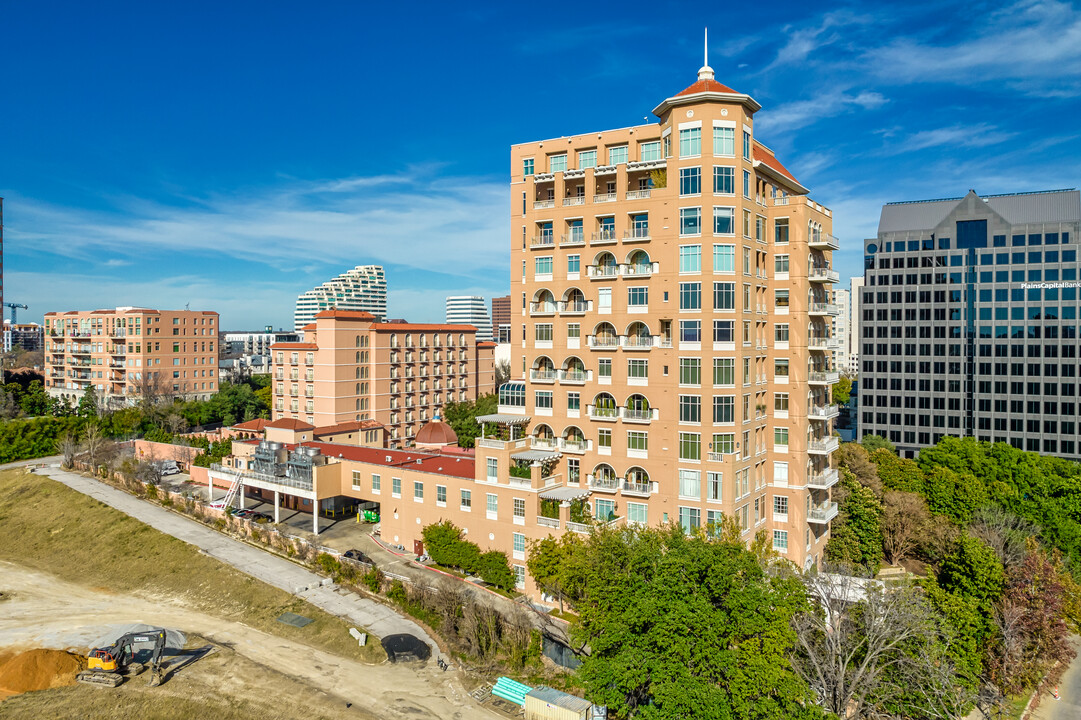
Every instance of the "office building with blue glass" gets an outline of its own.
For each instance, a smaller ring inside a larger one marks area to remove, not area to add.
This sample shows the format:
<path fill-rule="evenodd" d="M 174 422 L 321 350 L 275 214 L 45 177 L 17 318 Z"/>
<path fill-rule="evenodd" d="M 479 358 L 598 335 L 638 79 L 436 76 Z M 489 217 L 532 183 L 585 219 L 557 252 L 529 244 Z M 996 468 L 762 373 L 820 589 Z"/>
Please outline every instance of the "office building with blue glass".
<path fill-rule="evenodd" d="M 1078 243 L 1081 196 L 1076 189 L 979 197 L 974 190 L 963 198 L 891 203 L 883 206 L 877 238 L 865 241 L 865 284 L 859 299 L 861 316 L 859 434 L 887 436 L 907 458 L 948 434 L 1010 444 L 1021 449 L 1081 460 L 1081 378 L 1078 371 L 1079 287 Z"/>

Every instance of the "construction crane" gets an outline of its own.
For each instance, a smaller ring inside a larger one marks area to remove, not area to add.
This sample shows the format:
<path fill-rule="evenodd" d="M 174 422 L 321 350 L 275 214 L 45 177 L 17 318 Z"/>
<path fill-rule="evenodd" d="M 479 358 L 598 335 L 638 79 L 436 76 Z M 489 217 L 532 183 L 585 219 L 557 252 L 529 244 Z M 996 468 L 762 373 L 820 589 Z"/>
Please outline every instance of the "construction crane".
<path fill-rule="evenodd" d="M 87 670 L 80 672 L 76 677 L 77 682 L 115 688 L 123 682 L 125 676 L 136 676 L 149 666 L 150 672 L 148 685 L 156 686 L 162 683 L 161 661 L 166 641 L 166 630 L 159 628 L 146 631 L 128 633 L 117 639 L 111 646 L 93 649 L 88 656 Z M 154 643 L 152 654 L 148 666 L 134 661 L 135 654 L 134 643 Z"/>
<path fill-rule="evenodd" d="M 11 309 L 11 323 L 13 327 L 17 324 L 17 309 L 22 309 L 27 310 L 28 306 L 24 304 L 7 302 L 2 305 Z"/>

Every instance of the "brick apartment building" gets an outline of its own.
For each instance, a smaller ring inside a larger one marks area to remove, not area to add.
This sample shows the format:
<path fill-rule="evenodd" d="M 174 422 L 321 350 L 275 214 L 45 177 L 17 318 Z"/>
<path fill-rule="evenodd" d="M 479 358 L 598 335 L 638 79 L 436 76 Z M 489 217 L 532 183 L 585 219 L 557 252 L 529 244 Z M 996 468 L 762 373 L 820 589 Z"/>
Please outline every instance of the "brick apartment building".
<path fill-rule="evenodd" d="M 121 406 L 132 403 L 145 394 L 192 399 L 207 399 L 218 391 L 219 315 L 214 311 L 161 310 L 130 307 L 89 311 L 48 312 L 44 317 L 45 388 L 51 396 L 65 398 L 75 404 L 91 386 L 101 401 L 110 406 Z"/>
<path fill-rule="evenodd" d="M 319 427 L 372 418 L 388 427 L 391 445 L 409 443 L 421 425 L 434 418 L 448 402 L 474 400 L 495 390 L 494 343 L 475 341 L 476 327 L 465 325 L 395 323 L 380 323 L 368 312 L 329 310 L 316 314 L 315 322 L 305 327 L 302 343 L 277 343 L 271 346 L 273 369 L 273 419 L 294 418 Z"/>

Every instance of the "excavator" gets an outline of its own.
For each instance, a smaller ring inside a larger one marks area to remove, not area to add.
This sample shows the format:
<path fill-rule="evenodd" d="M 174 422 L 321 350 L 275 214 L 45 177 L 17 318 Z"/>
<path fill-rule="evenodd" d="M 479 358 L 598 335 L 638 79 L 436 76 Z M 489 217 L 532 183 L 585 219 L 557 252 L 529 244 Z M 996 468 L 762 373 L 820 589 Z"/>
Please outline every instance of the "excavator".
<path fill-rule="evenodd" d="M 161 670 L 161 660 L 166 641 L 166 633 L 164 629 L 157 628 L 146 631 L 128 633 L 117 639 L 111 646 L 93 649 L 88 656 L 87 669 L 76 676 L 76 682 L 114 688 L 120 685 L 126 677 L 134 677 L 149 667 L 150 673 L 148 685 L 152 687 L 161 684 L 163 678 Z M 135 655 L 134 643 L 154 643 L 150 662 L 146 665 L 134 661 Z"/>

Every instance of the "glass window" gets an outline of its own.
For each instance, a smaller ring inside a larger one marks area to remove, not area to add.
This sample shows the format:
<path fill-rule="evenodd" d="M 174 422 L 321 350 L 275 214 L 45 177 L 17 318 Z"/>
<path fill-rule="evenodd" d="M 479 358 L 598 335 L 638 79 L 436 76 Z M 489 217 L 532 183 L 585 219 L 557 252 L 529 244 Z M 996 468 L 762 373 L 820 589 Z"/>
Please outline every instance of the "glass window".
<path fill-rule="evenodd" d="M 462 508 L 471 508 L 471 490 L 464 490 L 464 489 L 460 491 L 461 500 L 460 504 Z"/>
<path fill-rule="evenodd" d="M 778 428 L 780 427 L 774 429 L 775 433 L 774 442 L 775 445 L 784 446 L 788 446 L 789 434 L 788 428 Z"/>
<path fill-rule="evenodd" d="M 494 493 L 488 493 L 486 496 L 486 509 L 488 513 L 497 513 L 498 509 L 498 495 Z"/>
<path fill-rule="evenodd" d="M 679 285 L 679 310 L 701 310 L 701 282 L 681 282 Z"/>
<path fill-rule="evenodd" d="M 580 338 L 580 323 L 569 323 L 567 326 L 567 338 Z"/>
<path fill-rule="evenodd" d="M 788 535 L 787 531 L 781 530 L 773 530 L 773 549 L 779 552 L 787 552 L 788 546 Z"/>
<path fill-rule="evenodd" d="M 775 342 L 789 342 L 789 324 L 775 324 Z"/>
<path fill-rule="evenodd" d="M 720 127 L 714 127 L 713 131 L 714 137 L 713 146 L 715 155 L 724 156 L 734 156 L 734 128 Z"/>
<path fill-rule="evenodd" d="M 564 172 L 567 168 L 567 155 L 565 154 L 550 156 L 549 159 L 549 172 Z"/>
<path fill-rule="evenodd" d="M 648 361 L 640 359 L 628 360 L 628 377 L 637 378 L 647 378 L 648 374 Z"/>
<path fill-rule="evenodd" d="M 545 257 L 535 257 L 535 275 L 552 275 L 552 256 L 547 256 Z"/>
<path fill-rule="evenodd" d="M 640 160 L 644 162 L 657 161 L 662 159 L 660 142 L 650 142 L 646 143 L 642 143 L 640 147 Z"/>
<path fill-rule="evenodd" d="M 378 493 L 381 489 L 381 476 L 377 474 L 372 474 L 372 491 Z"/>
<path fill-rule="evenodd" d="M 730 320 L 714 320 L 713 325 L 713 342 L 722 343 L 734 342 L 734 321 Z"/>
<path fill-rule="evenodd" d="M 719 235 L 735 235 L 734 222 L 734 208 L 730 207 L 714 207 L 714 234 Z"/>
<path fill-rule="evenodd" d="M 729 386 L 734 385 L 734 358 L 713 358 L 713 384 L 716 386 Z"/>
<path fill-rule="evenodd" d="M 513 533 L 513 541 L 512 548 L 515 553 L 525 553 L 525 535 L 521 533 Z"/>
<path fill-rule="evenodd" d="M 779 218 L 774 221 L 775 229 L 775 243 L 780 244 L 787 244 L 789 241 L 789 229 L 788 218 Z"/>
<path fill-rule="evenodd" d="M 609 429 L 598 429 L 598 446 L 610 448 L 612 444 L 612 431 Z"/>
<path fill-rule="evenodd" d="M 721 433 L 713 435 L 713 440 L 712 445 L 714 453 L 731 454 L 734 452 L 734 433 Z"/>
<path fill-rule="evenodd" d="M 534 175 L 534 158 L 528 158 L 523 160 L 523 176 L 530 176 Z"/>
<path fill-rule="evenodd" d="M 612 360 L 609 358 L 602 358 L 598 360 L 598 373 L 599 377 L 612 377 Z"/>
<path fill-rule="evenodd" d="M 733 310 L 735 297 L 735 282 L 713 282 L 714 304 L 714 309 L 721 310 Z"/>
<path fill-rule="evenodd" d="M 580 273 L 580 255 L 575 254 L 573 255 L 567 255 L 568 273 Z"/>
<path fill-rule="evenodd" d="M 414 498 L 418 500 L 422 500 L 424 496 L 424 489 L 423 482 L 419 481 L 414 481 L 413 486 Z"/>
<path fill-rule="evenodd" d="M 629 450 L 646 451 L 648 450 L 648 433 L 641 431 L 628 431 L 627 436 L 627 446 Z"/>
<path fill-rule="evenodd" d="M 701 271 L 701 245 L 682 245 L 679 249 L 679 271 L 682 273 L 696 273 Z"/>
<path fill-rule="evenodd" d="M 752 146 L 750 133 L 744 130 L 743 135 L 743 155 L 744 159 L 750 160 L 752 156 L 751 146 Z"/>
<path fill-rule="evenodd" d="M 701 342 L 701 323 L 697 320 L 680 320 L 680 342 L 695 343 Z"/>
<path fill-rule="evenodd" d="M 578 156 L 578 169 L 595 168 L 597 160 L 596 150 L 588 150 L 584 151 L 579 151 Z"/>
<path fill-rule="evenodd" d="M 535 406 L 538 408 L 544 408 L 551 409 L 552 405 L 553 391 L 539 391 L 535 391 Z"/>
<path fill-rule="evenodd" d="M 743 172 L 743 194 L 745 198 L 751 198 L 751 175 L 749 171 L 745 170 Z"/>
<path fill-rule="evenodd" d="M 734 272 L 734 255 L 735 245 L 727 245 L 713 244 L 713 268 L 714 272 L 721 272 L 730 273 Z"/>
<path fill-rule="evenodd" d="M 789 264 L 789 255 L 775 255 L 775 273 L 788 273 L 790 269 Z"/>
<path fill-rule="evenodd" d="M 594 518 L 601 522 L 607 522 L 615 519 L 615 501 L 606 499 L 599 498 L 594 500 Z"/>
<path fill-rule="evenodd" d="M 576 411 L 580 409 L 580 392 L 568 392 L 567 397 L 567 409 Z"/>
<path fill-rule="evenodd" d="M 626 164 L 628 157 L 628 150 L 627 146 L 609 148 L 609 165 Z"/>
<path fill-rule="evenodd" d="M 726 194 L 731 195 L 735 193 L 735 168 L 726 166 L 714 166 L 713 191 L 716 194 Z"/>
<path fill-rule="evenodd" d="M 401 493 L 401 478 L 396 478 L 392 478 L 392 494 L 396 497 L 400 497 Z"/>
<path fill-rule="evenodd" d="M 707 500 L 716 501 L 723 501 L 723 493 L 722 483 L 723 475 L 719 472 L 707 472 L 707 484 L 706 488 L 707 494 Z"/>
<path fill-rule="evenodd" d="M 679 432 L 679 458 L 682 460 L 700 460 L 700 433 Z"/>
<path fill-rule="evenodd" d="M 701 193 L 701 169 L 697 167 L 692 167 L 688 168 L 679 168 L 679 190 L 681 196 L 698 195 Z"/>
<path fill-rule="evenodd" d="M 438 503 L 445 503 L 447 496 L 447 490 L 446 486 L 441 485 L 437 485 L 437 494 L 436 499 Z"/>
<path fill-rule="evenodd" d="M 489 457 L 486 462 L 486 478 L 491 481 L 498 479 L 498 459 Z"/>
<path fill-rule="evenodd" d="M 727 424 L 734 423 L 734 416 L 735 398 L 732 396 L 717 396 L 713 398 L 713 422 L 719 424 Z"/>
<path fill-rule="evenodd" d="M 699 396 L 685 395 L 679 395 L 679 421 L 689 423 L 701 423 L 701 400 Z"/>
<path fill-rule="evenodd" d="M 699 499 L 701 496 L 700 472 L 695 470 L 689 470 L 679 469 L 679 497 Z"/>
<path fill-rule="evenodd" d="M 679 146 L 680 157 L 686 157 L 699 156 L 701 153 L 701 128 L 687 128 L 679 130 Z"/>
<path fill-rule="evenodd" d="M 634 503 L 626 502 L 627 516 L 627 521 L 636 524 L 648 524 L 648 505 L 644 503 Z"/>
<path fill-rule="evenodd" d="M 680 232 L 681 236 L 697 235 L 701 234 L 701 208 L 680 208 Z"/>
<path fill-rule="evenodd" d="M 701 358 L 679 358 L 679 385 L 699 386 L 701 382 Z"/>
<path fill-rule="evenodd" d="M 679 507 L 679 519 L 681 527 L 685 533 L 690 534 L 700 527 L 700 512 L 699 508 Z"/>
<path fill-rule="evenodd" d="M 526 501 L 522 498 L 513 498 L 513 504 L 512 513 L 514 517 L 519 517 L 524 518 L 526 509 Z"/>
<path fill-rule="evenodd" d="M 628 287 L 628 305 L 633 307 L 636 306 L 642 307 L 648 305 L 648 287 Z"/>

